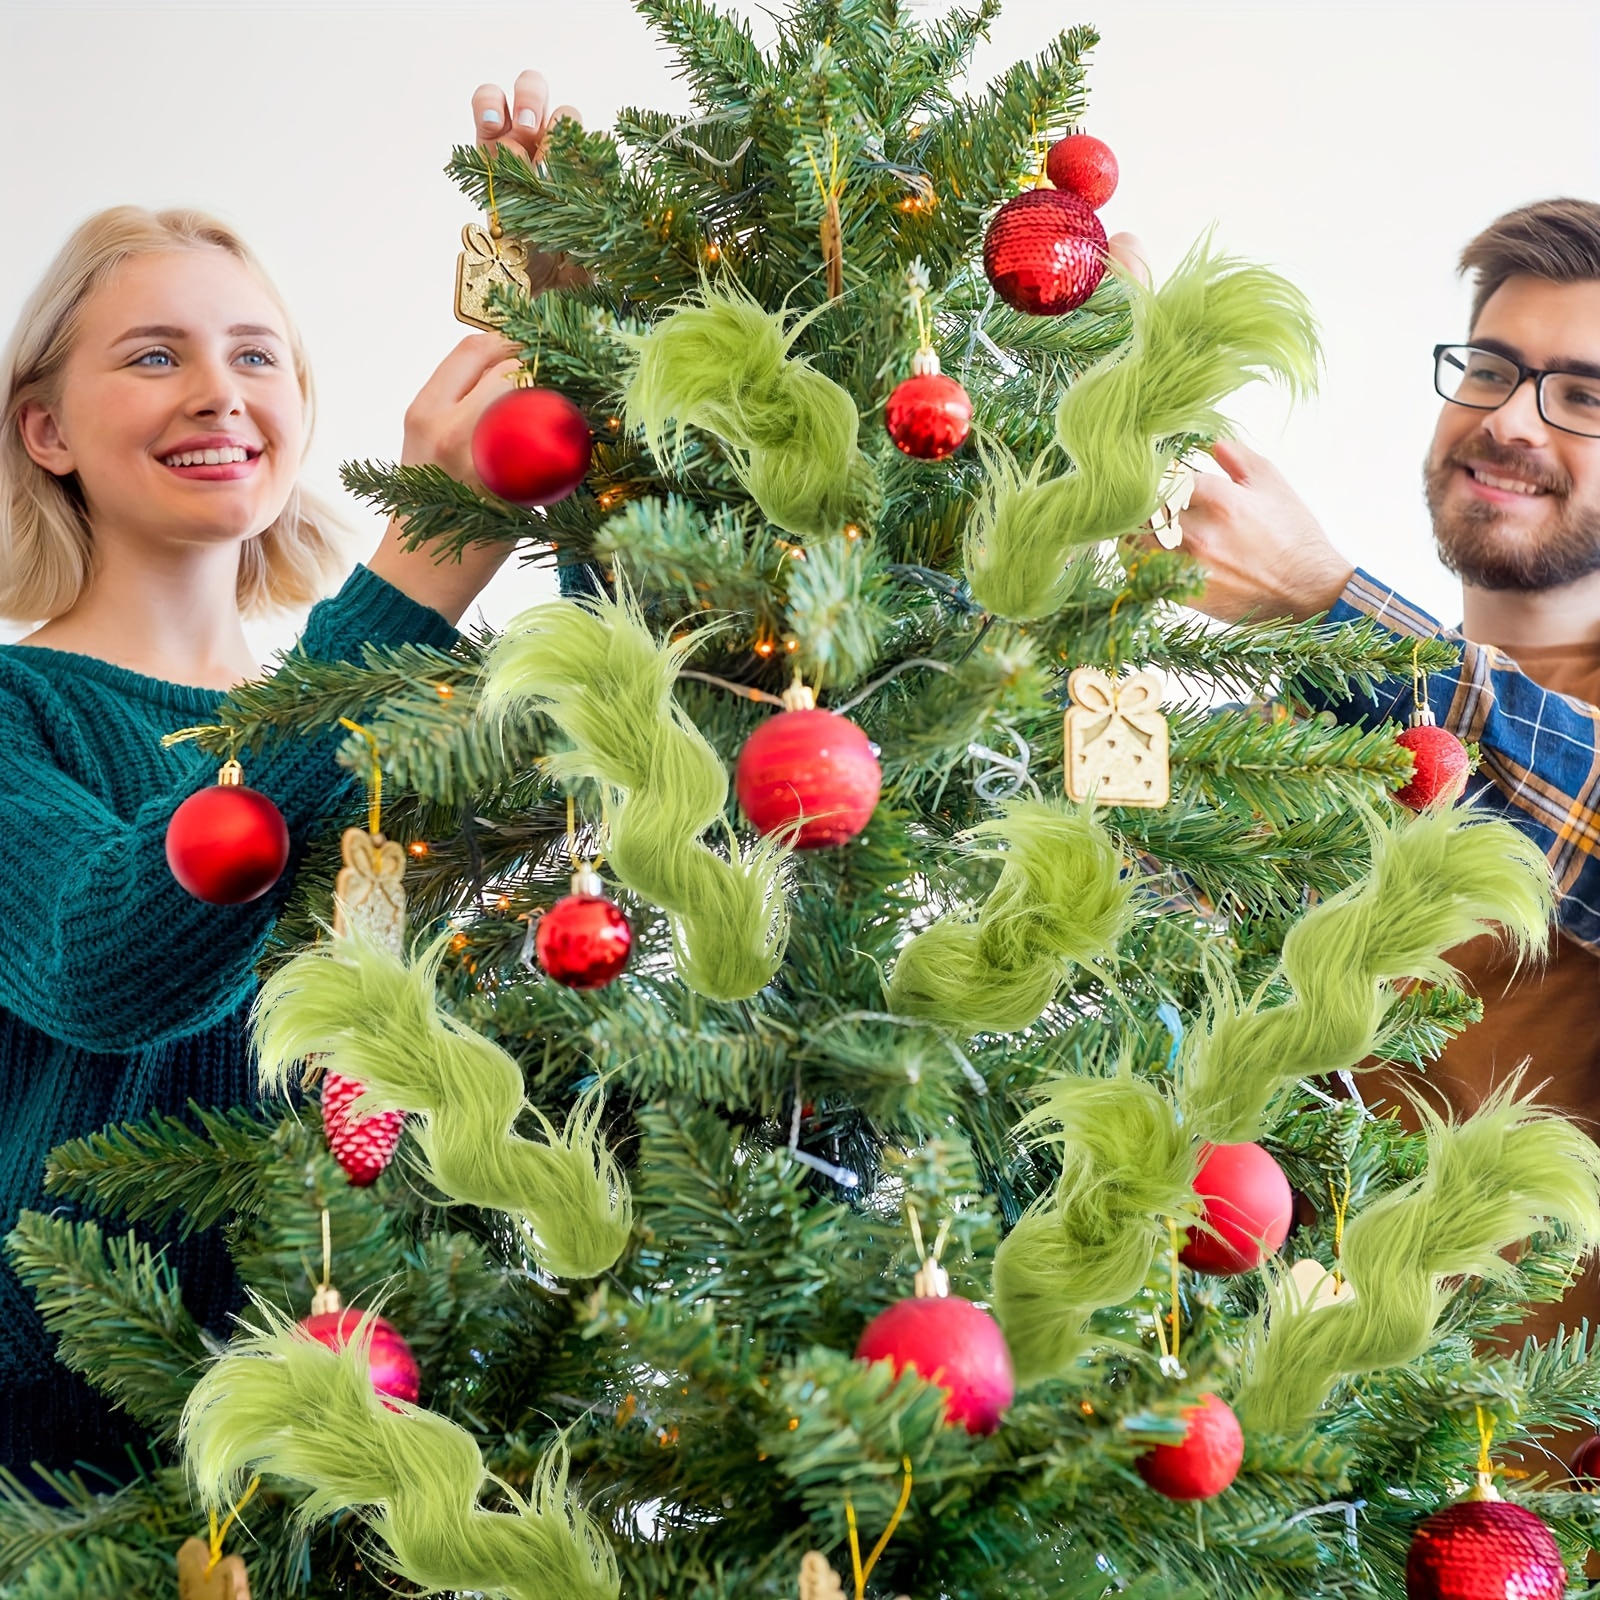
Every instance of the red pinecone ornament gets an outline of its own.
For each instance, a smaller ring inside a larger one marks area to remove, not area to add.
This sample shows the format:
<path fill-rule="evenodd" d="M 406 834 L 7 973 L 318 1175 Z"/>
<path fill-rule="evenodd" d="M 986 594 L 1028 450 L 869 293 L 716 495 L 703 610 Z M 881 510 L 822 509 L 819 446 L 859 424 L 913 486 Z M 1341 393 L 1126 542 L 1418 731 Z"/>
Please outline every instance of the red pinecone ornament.
<path fill-rule="evenodd" d="M 1237 1275 L 1255 1270 L 1267 1256 L 1276 1252 L 1286 1240 L 1294 1215 L 1294 1196 L 1286 1177 L 1274 1158 L 1257 1143 L 1210 1145 L 1202 1155 L 1194 1190 L 1203 1202 L 1202 1225 L 1191 1229 L 1179 1259 L 1194 1270 L 1218 1276 Z"/>
<path fill-rule="evenodd" d="M 1088 299 L 1100 282 L 1106 267 L 1107 236 L 1098 216 L 1087 203 L 1062 189 L 1037 188 L 1007 200 L 991 221 L 984 243 L 984 270 L 998 297 L 1016 309 L 1033 315 L 1060 315 L 1076 309 Z"/>
<path fill-rule="evenodd" d="M 971 399 L 960 383 L 941 373 L 937 353 L 925 346 L 914 355 L 912 376 L 898 384 L 888 397 L 885 412 L 886 429 L 896 446 L 907 455 L 924 460 L 940 460 L 958 450 L 970 432 L 972 413 Z"/>
<path fill-rule="evenodd" d="M 1417 1529 L 1407 1558 L 1406 1600 L 1560 1600 L 1566 1592 L 1567 1569 L 1551 1530 L 1534 1512 L 1499 1499 L 1485 1473 L 1473 1495 L 1430 1516 Z"/>
<path fill-rule="evenodd" d="M 535 933 L 535 955 L 541 969 L 555 981 L 574 989 L 595 989 L 611 983 L 625 967 L 631 950 L 632 931 L 624 912 L 604 894 L 602 881 L 593 870 L 585 865 L 572 875 L 572 893 L 556 901 L 540 918 Z"/>
<path fill-rule="evenodd" d="M 257 899 L 273 886 L 287 865 L 290 843 L 284 816 L 267 796 L 243 784 L 239 763 L 230 760 L 219 772 L 217 784 L 197 792 L 178 805 L 169 822 L 164 842 L 168 865 L 179 884 L 194 897 L 214 905 L 238 905 Z"/>
<path fill-rule="evenodd" d="M 1188 1431 L 1181 1444 L 1157 1446 L 1135 1460 L 1134 1466 L 1149 1485 L 1169 1499 L 1186 1501 L 1210 1498 L 1226 1489 L 1235 1480 L 1244 1456 L 1243 1430 L 1230 1407 L 1214 1394 L 1207 1394 L 1183 1412 Z"/>
<path fill-rule="evenodd" d="M 1435 723 L 1431 710 L 1423 703 L 1414 714 L 1411 725 L 1397 736 L 1396 743 L 1413 754 L 1413 774 L 1411 780 L 1394 794 L 1395 801 L 1418 812 L 1435 803 L 1449 803 L 1459 798 L 1464 789 L 1469 771 L 1469 757 L 1464 744 L 1453 734 Z"/>
<path fill-rule="evenodd" d="M 350 1115 L 349 1105 L 364 1091 L 360 1081 L 332 1071 L 324 1073 L 321 1097 L 322 1120 L 328 1147 L 354 1187 L 370 1186 L 390 1163 L 404 1130 L 405 1114 L 400 1111 L 386 1111 L 360 1117 Z"/>
<path fill-rule="evenodd" d="M 875 750 L 863 731 L 843 715 L 815 708 L 810 691 L 799 686 L 785 694 L 786 710 L 764 721 L 743 745 L 736 765 L 735 786 L 740 806 L 758 832 L 772 834 L 799 826 L 792 840 L 797 849 L 815 849 L 841 845 L 862 832 L 875 809 L 881 789 L 881 770 Z"/>
<path fill-rule="evenodd" d="M 524 507 L 547 506 L 568 497 L 582 482 L 590 467 L 593 437 L 585 416 L 573 403 L 554 390 L 522 386 L 496 400 L 482 414 L 472 433 L 471 450 L 474 468 L 487 489 L 502 499 Z"/>
<path fill-rule="evenodd" d="M 373 1316 L 370 1323 L 369 1365 L 373 1386 L 377 1393 L 415 1404 L 420 1392 L 420 1369 L 412 1351 L 400 1333 L 385 1317 Z M 341 1308 L 339 1294 L 325 1286 L 314 1295 L 312 1312 L 298 1324 L 311 1338 L 333 1350 L 341 1350 L 358 1334 L 365 1314 L 355 1308 Z"/>
<path fill-rule="evenodd" d="M 1118 163 L 1109 146 L 1093 136 L 1079 133 L 1067 136 L 1051 146 L 1046 157 L 1046 175 L 1055 188 L 1071 193 L 1097 211 L 1111 198 L 1117 186 L 1119 175 Z"/>

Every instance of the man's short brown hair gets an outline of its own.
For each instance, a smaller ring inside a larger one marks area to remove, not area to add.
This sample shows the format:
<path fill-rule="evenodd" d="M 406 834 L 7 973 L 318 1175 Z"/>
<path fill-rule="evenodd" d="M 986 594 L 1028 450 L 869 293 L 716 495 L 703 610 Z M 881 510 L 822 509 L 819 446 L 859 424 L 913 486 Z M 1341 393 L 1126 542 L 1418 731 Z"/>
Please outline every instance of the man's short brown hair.
<path fill-rule="evenodd" d="M 1600 280 L 1600 204 L 1571 198 L 1559 198 L 1530 204 L 1501 216 L 1467 245 L 1460 258 L 1460 272 L 1475 275 L 1470 326 L 1475 326 L 1488 298 L 1511 277 L 1526 276 L 1561 284 Z"/>

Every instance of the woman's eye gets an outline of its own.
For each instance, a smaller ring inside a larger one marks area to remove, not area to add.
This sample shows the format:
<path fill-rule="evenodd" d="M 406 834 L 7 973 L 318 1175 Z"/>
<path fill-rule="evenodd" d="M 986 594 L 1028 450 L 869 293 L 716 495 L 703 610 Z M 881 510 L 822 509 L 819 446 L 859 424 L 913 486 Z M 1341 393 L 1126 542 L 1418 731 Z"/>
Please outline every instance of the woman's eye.
<path fill-rule="evenodd" d="M 135 358 L 132 364 L 146 366 L 170 366 L 174 363 L 174 359 L 170 351 L 163 349 L 153 349 L 142 353 Z"/>
<path fill-rule="evenodd" d="M 262 367 L 278 365 L 276 359 L 269 351 L 257 348 L 253 348 L 240 353 L 239 359 L 247 364 Z"/>

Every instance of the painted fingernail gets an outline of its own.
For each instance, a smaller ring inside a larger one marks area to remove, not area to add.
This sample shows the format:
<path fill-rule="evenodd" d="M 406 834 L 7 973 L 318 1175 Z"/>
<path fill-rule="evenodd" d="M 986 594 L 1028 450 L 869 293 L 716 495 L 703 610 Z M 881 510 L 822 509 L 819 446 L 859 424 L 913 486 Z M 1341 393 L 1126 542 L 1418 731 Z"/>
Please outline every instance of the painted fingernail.
<path fill-rule="evenodd" d="M 516 118 L 517 125 L 532 130 L 537 130 L 540 124 L 540 118 L 533 110 L 525 108 L 517 113 Z"/>
<path fill-rule="evenodd" d="M 503 119 L 499 110 L 492 108 L 485 108 L 480 115 L 480 121 L 485 127 L 498 128 L 501 124 Z"/>

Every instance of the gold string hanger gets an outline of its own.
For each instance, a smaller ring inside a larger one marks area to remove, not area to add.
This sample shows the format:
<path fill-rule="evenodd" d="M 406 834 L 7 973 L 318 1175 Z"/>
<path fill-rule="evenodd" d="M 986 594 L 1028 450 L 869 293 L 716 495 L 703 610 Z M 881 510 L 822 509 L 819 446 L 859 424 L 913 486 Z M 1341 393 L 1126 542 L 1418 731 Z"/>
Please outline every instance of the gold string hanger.
<path fill-rule="evenodd" d="M 913 1472 L 909 1457 L 902 1457 L 903 1482 L 897 1504 L 883 1533 L 864 1562 L 861 1557 L 856 1516 L 851 1498 L 847 1494 L 844 1499 L 856 1600 L 865 1600 L 866 1583 L 897 1528 L 908 1506 L 913 1484 Z"/>
<path fill-rule="evenodd" d="M 376 842 L 381 839 L 382 768 L 378 743 L 375 737 L 367 728 L 344 716 L 337 718 L 343 727 L 360 735 L 367 743 L 370 755 L 370 766 L 368 778 L 368 832 Z"/>

